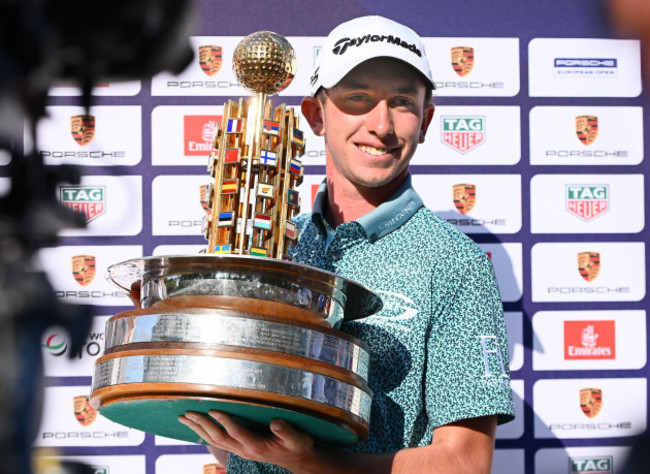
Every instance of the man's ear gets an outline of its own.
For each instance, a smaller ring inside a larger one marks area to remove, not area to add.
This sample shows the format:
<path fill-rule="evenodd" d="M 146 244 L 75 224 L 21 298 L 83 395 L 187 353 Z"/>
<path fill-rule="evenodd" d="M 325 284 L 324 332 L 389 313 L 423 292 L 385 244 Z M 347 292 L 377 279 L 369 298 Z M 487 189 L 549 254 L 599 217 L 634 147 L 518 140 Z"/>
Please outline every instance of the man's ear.
<path fill-rule="evenodd" d="M 308 96 L 308 97 L 303 98 L 301 105 L 301 110 L 303 115 L 306 119 L 315 135 L 319 136 L 323 136 L 325 132 L 324 127 L 322 109 L 322 105 L 319 99 L 315 97 Z"/>
<path fill-rule="evenodd" d="M 420 135 L 419 139 L 419 143 L 423 143 L 425 141 L 425 137 L 426 133 L 434 115 L 435 107 L 433 104 L 428 104 L 425 108 L 421 125 Z"/>

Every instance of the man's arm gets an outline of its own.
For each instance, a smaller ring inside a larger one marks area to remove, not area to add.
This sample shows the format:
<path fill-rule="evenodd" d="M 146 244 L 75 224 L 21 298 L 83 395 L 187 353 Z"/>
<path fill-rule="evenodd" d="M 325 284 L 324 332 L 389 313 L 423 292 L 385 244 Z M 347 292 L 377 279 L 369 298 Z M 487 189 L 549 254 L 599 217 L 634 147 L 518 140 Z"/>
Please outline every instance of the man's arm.
<path fill-rule="evenodd" d="M 314 446 L 311 436 L 295 429 L 282 420 L 273 420 L 270 435 L 259 435 L 244 428 L 227 415 L 217 412 L 210 412 L 211 416 L 195 413 L 188 413 L 179 420 L 192 429 L 207 442 L 218 449 L 232 452 L 243 458 L 281 466 L 297 474 L 319 474 L 323 472 L 358 473 L 407 473 L 411 474 L 440 472 L 449 473 L 490 473 L 497 422 L 496 415 L 470 419 L 435 428 L 432 443 L 425 447 L 405 449 L 397 452 L 382 455 L 350 453 L 333 449 Z"/>
<path fill-rule="evenodd" d="M 228 451 L 210 445 L 207 446 L 208 449 L 223 467 L 227 467 L 228 459 Z"/>

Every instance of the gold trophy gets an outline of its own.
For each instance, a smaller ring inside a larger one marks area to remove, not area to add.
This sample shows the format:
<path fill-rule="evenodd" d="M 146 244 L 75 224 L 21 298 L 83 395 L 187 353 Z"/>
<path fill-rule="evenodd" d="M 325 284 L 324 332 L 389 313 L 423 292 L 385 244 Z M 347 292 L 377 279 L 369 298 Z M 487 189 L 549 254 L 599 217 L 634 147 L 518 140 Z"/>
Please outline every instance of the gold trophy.
<path fill-rule="evenodd" d="M 234 52 L 233 68 L 241 84 L 257 94 L 252 100 L 228 101 L 214 137 L 214 152 L 209 156 L 208 171 L 215 180 L 206 187 L 205 198 L 211 211 L 203 226 L 208 245 L 205 254 L 153 257 L 129 260 L 109 267 L 107 279 L 128 292 L 134 282 L 141 284 L 141 309 L 120 313 L 109 319 L 105 330 L 105 354 L 96 361 L 90 403 L 110 420 L 147 432 L 190 442 L 199 442 L 194 432 L 176 420 L 187 411 L 206 412 L 213 409 L 228 412 L 245 425 L 262 428 L 278 417 L 313 435 L 318 443 L 345 446 L 367 437 L 372 394 L 367 384 L 369 356 L 366 344 L 337 330 L 341 322 L 366 316 L 382 308 L 378 295 L 354 282 L 325 271 L 291 262 L 287 252 L 299 233 L 292 219 L 300 210 L 297 190 L 304 172 L 299 157 L 304 153 L 304 139 L 293 110 L 282 104 L 274 108 L 268 96 L 286 88 L 296 73 L 295 52 L 285 38 L 266 30 L 244 37 Z"/>

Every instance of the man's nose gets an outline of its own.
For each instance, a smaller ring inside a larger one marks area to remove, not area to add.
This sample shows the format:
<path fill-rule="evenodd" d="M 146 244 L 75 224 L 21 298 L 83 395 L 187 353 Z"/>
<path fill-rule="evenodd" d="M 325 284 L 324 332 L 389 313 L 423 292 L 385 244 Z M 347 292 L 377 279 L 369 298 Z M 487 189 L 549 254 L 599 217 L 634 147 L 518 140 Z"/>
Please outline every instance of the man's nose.
<path fill-rule="evenodd" d="M 369 131 L 381 137 L 387 136 L 393 133 L 393 128 L 392 115 L 389 107 L 386 101 L 382 100 L 377 103 L 373 109 L 369 112 L 367 120 L 367 126 Z"/>

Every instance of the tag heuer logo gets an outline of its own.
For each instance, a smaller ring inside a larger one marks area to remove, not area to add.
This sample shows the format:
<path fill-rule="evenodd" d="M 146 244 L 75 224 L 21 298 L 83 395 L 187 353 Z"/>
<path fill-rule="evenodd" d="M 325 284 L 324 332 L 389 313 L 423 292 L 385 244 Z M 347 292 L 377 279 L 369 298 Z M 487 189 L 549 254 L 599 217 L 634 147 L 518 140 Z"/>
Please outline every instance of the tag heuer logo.
<path fill-rule="evenodd" d="M 466 214 L 472 210 L 476 201 L 476 186 L 472 184 L 457 184 L 453 186 L 453 199 L 456 209 L 462 214 Z"/>
<path fill-rule="evenodd" d="M 485 141 L 486 117 L 442 117 L 442 142 L 449 146 L 464 154 L 470 151 L 481 144 Z"/>
<path fill-rule="evenodd" d="M 82 146 L 86 146 L 93 140 L 95 131 L 95 117 L 92 115 L 77 115 L 70 118 L 71 134 L 76 143 Z"/>
<path fill-rule="evenodd" d="M 89 397 L 86 395 L 79 396 L 75 396 L 73 401 L 74 405 L 74 413 L 75 417 L 79 423 L 83 426 L 88 426 L 94 422 L 97 416 L 97 411 L 90 406 L 89 401 Z"/>
<path fill-rule="evenodd" d="M 72 257 L 72 271 L 74 279 L 82 286 L 86 286 L 92 282 L 95 276 L 96 270 L 96 261 L 94 256 L 90 255 L 79 255 Z"/>
<path fill-rule="evenodd" d="M 578 254 L 578 267 L 580 274 L 583 278 L 585 280 L 589 282 L 594 280 L 598 276 L 600 268 L 600 254 L 597 252 L 582 252 Z"/>
<path fill-rule="evenodd" d="M 468 75 L 472 71 L 474 63 L 474 49 L 471 47 L 465 46 L 451 47 L 451 63 L 454 70 L 459 76 L 464 77 Z"/>
<path fill-rule="evenodd" d="M 609 202 L 609 185 L 566 185 L 566 195 L 567 211 L 588 222 L 604 213 L 608 210 Z"/>
<path fill-rule="evenodd" d="M 603 474 L 613 474 L 613 456 L 595 456 L 593 457 L 569 458 L 570 468 L 569 474 L 590 474 L 594 473 Z"/>
<path fill-rule="evenodd" d="M 591 145 L 596 139 L 598 135 L 598 117 L 596 116 L 584 115 L 576 117 L 575 121 L 576 125 L 576 132 L 579 140 L 585 145 Z"/>
<path fill-rule="evenodd" d="M 60 186 L 60 195 L 61 203 L 75 211 L 85 214 L 87 224 L 88 223 L 105 213 L 105 186 L 76 185 L 66 186 L 68 185 Z"/>
<path fill-rule="evenodd" d="M 199 63 L 201 68 L 205 74 L 211 77 L 218 73 L 222 64 L 222 50 L 221 46 L 213 45 L 205 45 L 203 46 L 199 46 L 198 53 L 199 51 Z"/>
<path fill-rule="evenodd" d="M 592 418 L 596 417 L 600 413 L 602 406 L 602 390 L 597 388 L 587 388 L 585 389 L 581 389 L 579 394 L 580 400 L 580 406 L 583 412 L 587 417 Z"/>

